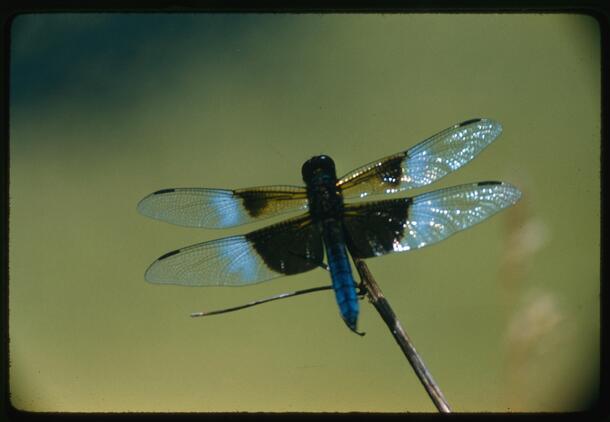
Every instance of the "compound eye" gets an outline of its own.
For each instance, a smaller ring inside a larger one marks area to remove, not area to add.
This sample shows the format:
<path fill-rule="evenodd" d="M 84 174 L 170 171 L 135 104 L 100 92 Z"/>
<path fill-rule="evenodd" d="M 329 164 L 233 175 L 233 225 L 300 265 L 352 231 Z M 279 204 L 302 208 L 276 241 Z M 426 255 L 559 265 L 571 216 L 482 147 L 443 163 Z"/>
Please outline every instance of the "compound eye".
<path fill-rule="evenodd" d="M 303 164 L 302 169 L 302 176 L 305 181 L 306 181 L 310 180 L 313 175 L 311 160 L 308 160 Z"/>
<path fill-rule="evenodd" d="M 335 173 L 335 167 L 334 162 L 329 156 L 323 155 L 318 157 L 319 159 L 318 164 L 319 162 L 319 168 L 325 171 L 325 172 L 329 172 L 333 174 Z"/>
<path fill-rule="evenodd" d="M 302 172 L 303 180 L 307 182 L 311 181 L 314 176 L 321 173 L 327 173 L 335 177 L 335 168 L 333 160 L 328 156 L 322 155 L 320 156 L 316 156 L 305 162 L 302 167 Z"/>

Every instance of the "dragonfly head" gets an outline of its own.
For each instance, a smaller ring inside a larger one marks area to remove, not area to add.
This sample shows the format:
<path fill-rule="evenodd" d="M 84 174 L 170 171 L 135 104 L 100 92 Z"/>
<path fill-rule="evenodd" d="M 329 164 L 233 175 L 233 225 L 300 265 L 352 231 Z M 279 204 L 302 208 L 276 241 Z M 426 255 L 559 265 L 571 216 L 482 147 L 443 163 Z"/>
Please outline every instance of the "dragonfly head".
<path fill-rule="evenodd" d="M 334 161 L 328 156 L 323 155 L 313 157 L 304 163 L 302 167 L 302 176 L 304 181 L 308 185 L 317 180 L 328 179 L 336 180 L 336 173 Z"/>

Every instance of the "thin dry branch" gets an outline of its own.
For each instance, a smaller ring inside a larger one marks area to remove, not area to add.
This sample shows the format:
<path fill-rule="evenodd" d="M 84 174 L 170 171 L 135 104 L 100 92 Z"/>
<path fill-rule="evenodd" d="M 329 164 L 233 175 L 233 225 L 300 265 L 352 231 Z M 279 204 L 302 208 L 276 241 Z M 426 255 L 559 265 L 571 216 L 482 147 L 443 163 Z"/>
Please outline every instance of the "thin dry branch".
<path fill-rule="evenodd" d="M 369 299 L 384 321 L 401 349 L 439 412 L 446 413 L 451 413 L 451 409 L 438 385 L 433 378 L 393 311 L 389 303 L 385 298 L 365 262 L 359 259 L 355 259 L 355 264 L 367 293 Z"/>

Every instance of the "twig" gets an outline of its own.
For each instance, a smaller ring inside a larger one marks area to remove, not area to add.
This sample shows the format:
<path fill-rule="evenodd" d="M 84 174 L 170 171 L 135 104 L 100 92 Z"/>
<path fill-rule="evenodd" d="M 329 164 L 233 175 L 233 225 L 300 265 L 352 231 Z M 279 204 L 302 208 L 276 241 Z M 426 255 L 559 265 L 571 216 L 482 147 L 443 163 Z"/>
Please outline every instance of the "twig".
<path fill-rule="evenodd" d="M 239 310 L 261 304 L 277 300 L 323 290 L 328 290 L 333 288 L 329 285 L 327 286 L 321 286 L 297 291 L 284 293 L 258 300 L 234 307 L 211 311 L 203 311 L 199 312 L 191 313 L 191 317 L 198 317 L 207 316 L 231 312 Z"/>
<path fill-rule="evenodd" d="M 359 259 L 355 259 L 356 267 L 367 292 L 369 299 L 376 309 L 390 330 L 396 341 L 405 355 L 439 412 L 446 413 L 451 413 L 451 409 L 439 387 L 432 377 L 408 336 L 381 291 L 370 271 L 364 261 Z"/>
<path fill-rule="evenodd" d="M 355 259 L 355 264 L 370 301 L 379 313 L 390 330 L 396 341 L 407 358 L 430 397 L 439 411 L 443 413 L 450 413 L 451 409 L 439 387 L 432 377 L 408 336 L 381 291 L 365 262 L 359 259 Z M 321 286 L 292 292 L 283 293 L 263 299 L 258 300 L 234 307 L 211 311 L 193 312 L 190 317 L 198 317 L 214 315 L 231 312 L 273 301 L 319 291 L 332 289 L 332 286 Z"/>

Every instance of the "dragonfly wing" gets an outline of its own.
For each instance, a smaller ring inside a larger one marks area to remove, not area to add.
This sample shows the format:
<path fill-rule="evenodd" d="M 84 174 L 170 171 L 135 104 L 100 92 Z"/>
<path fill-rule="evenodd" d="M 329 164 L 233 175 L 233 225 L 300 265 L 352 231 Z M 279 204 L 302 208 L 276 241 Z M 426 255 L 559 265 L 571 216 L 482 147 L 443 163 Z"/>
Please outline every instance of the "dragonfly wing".
<path fill-rule="evenodd" d="M 360 204 L 351 204 L 346 206 L 344 220 L 347 236 L 347 243 L 351 254 L 357 258 L 366 258 L 420 248 L 440 241 L 455 233 L 475 225 L 518 201 L 521 195 L 520 191 L 512 185 L 500 182 L 482 182 L 451 187 L 427 193 L 410 198 L 393 199 Z"/>
<path fill-rule="evenodd" d="M 345 197 L 363 197 L 377 194 L 398 192 L 427 185 L 456 170 L 474 158 L 501 133 L 502 129 L 500 123 L 487 119 L 473 119 L 455 125 L 435 135 L 407 150 L 378 160 L 361 167 L 343 176 L 336 184 L 341 187 Z"/>
<path fill-rule="evenodd" d="M 234 236 L 197 244 L 169 252 L 158 259 L 146 270 L 145 279 L 150 282 L 165 284 L 175 284 L 193 286 L 239 286 L 252 284 L 282 276 L 305 272 L 322 265 L 324 255 L 322 240 L 317 226 L 313 224 L 308 216 L 304 215 L 240 236 Z"/>
<path fill-rule="evenodd" d="M 305 188 L 289 186 L 268 186 L 236 190 L 209 189 L 203 188 L 186 188 L 164 189 L 153 193 L 141 200 L 137 207 L 138 211 L 143 215 L 170 223 L 188 227 L 225 228 L 247 223 L 288 212 L 307 209 L 307 196 Z"/>

